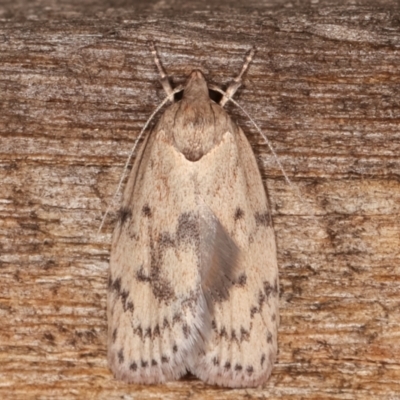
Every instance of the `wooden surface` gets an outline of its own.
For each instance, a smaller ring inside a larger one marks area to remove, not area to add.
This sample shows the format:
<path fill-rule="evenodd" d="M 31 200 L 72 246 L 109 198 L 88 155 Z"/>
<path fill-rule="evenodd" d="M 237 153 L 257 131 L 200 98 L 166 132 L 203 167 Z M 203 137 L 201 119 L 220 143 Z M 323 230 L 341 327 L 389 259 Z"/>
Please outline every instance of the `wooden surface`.
<path fill-rule="evenodd" d="M 345 2 L 311 1 L 264 2 L 210 1 L 106 2 L 5 1 L 0 4 L 0 393 L 1 399 L 216 399 L 400 399 L 400 7 L 396 1 Z M 146 41 L 155 39 L 164 65 L 176 85 L 194 68 L 201 68 L 210 82 L 224 87 L 239 70 L 246 50 L 256 44 L 257 54 L 236 97 L 268 136 L 289 176 L 304 196 L 301 202 L 287 185 L 266 145 L 240 111 L 230 104 L 228 110 L 243 128 L 252 145 L 269 191 L 279 250 L 281 321 L 279 336 L 279 360 L 268 383 L 262 389 L 229 390 L 208 386 L 192 377 L 155 387 L 128 385 L 114 380 L 106 365 L 106 278 L 115 211 L 109 218 L 100 236 L 96 234 L 103 213 L 111 200 L 130 149 L 143 124 L 164 96 Z"/>

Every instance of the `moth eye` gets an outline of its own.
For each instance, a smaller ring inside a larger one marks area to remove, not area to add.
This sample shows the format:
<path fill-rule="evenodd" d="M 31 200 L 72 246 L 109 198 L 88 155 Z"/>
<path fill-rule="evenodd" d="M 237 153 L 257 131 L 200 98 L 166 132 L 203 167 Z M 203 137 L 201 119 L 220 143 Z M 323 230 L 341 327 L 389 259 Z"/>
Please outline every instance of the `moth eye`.
<path fill-rule="evenodd" d="M 209 89 L 209 95 L 210 99 L 214 101 L 215 103 L 219 104 L 222 98 L 222 94 L 221 93 L 211 89 Z"/>
<path fill-rule="evenodd" d="M 180 101 L 183 97 L 183 90 L 180 91 L 174 94 L 174 101 L 176 102 Z"/>

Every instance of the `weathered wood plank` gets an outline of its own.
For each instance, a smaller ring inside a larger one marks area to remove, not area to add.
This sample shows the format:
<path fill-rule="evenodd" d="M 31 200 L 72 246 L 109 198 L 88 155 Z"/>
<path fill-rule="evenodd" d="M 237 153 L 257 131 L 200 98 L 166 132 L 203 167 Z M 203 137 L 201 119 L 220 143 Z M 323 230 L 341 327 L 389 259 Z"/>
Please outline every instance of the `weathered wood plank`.
<path fill-rule="evenodd" d="M 126 398 L 217 399 L 258 398 L 300 399 L 392 399 L 400 397 L 400 184 L 400 42 L 399 3 L 392 1 L 354 3 L 321 1 L 271 2 L 161 2 L 137 2 L 131 7 L 122 2 L 54 3 L 47 1 L 2 2 L 0 9 L 0 384 L 0 398 L 85 398 L 108 399 Z M 110 240 L 116 214 L 111 215 L 101 235 L 96 235 L 101 216 L 112 197 L 128 153 L 143 124 L 164 95 L 146 42 L 151 38 L 157 41 L 163 63 L 176 85 L 194 68 L 201 68 L 212 84 L 226 85 L 239 69 L 246 50 L 256 44 L 257 55 L 236 97 L 268 136 L 289 176 L 302 193 L 303 201 L 288 187 L 266 145 L 240 111 L 230 104 L 227 110 L 240 123 L 254 148 L 271 200 L 279 250 L 281 313 L 279 361 L 265 389 L 231 391 L 208 386 L 191 377 L 161 386 L 140 387 L 115 381 L 106 366 L 106 285 Z"/>

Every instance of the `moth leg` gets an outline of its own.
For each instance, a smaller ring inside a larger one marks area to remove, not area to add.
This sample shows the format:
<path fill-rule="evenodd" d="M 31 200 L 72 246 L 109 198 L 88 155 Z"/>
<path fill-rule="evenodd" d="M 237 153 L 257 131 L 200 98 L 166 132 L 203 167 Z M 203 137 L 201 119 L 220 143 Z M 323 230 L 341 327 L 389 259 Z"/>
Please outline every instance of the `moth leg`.
<path fill-rule="evenodd" d="M 161 63 L 160 59 L 153 41 L 149 43 L 151 51 L 154 57 L 154 61 L 160 75 L 160 81 L 168 97 L 172 99 L 176 91 L 174 91 L 170 83 L 167 75 Z"/>
<path fill-rule="evenodd" d="M 247 70 L 254 56 L 255 52 L 255 48 L 253 47 L 246 57 L 244 63 L 240 72 L 233 80 L 230 84 L 222 98 L 219 103 L 222 108 L 230 98 L 232 98 L 235 93 L 241 85 L 242 83 L 242 77 L 243 75 Z"/>

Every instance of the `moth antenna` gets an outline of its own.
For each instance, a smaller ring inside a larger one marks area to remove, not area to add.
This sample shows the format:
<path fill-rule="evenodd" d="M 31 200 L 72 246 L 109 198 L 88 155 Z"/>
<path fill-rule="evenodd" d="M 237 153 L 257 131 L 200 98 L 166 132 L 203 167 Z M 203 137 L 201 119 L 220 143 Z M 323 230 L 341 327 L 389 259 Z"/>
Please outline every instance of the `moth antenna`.
<path fill-rule="evenodd" d="M 176 93 L 172 87 L 169 81 L 169 79 L 163 67 L 162 66 L 161 61 L 154 43 L 153 41 L 150 41 L 149 44 L 150 49 L 152 54 L 154 58 L 154 61 L 160 75 L 160 81 L 163 87 L 163 88 L 167 95 L 170 100 L 173 101 L 173 95 Z"/>
<path fill-rule="evenodd" d="M 170 97 L 166 97 L 161 103 L 153 112 L 147 120 L 134 143 L 134 144 L 130 152 L 124 167 L 123 172 L 115 192 L 110 203 L 107 208 L 105 213 L 103 217 L 97 233 L 100 233 L 109 212 L 112 206 L 114 205 L 116 197 L 120 191 L 121 187 L 126 175 L 126 172 L 129 166 L 132 157 L 140 139 L 151 121 L 158 112 L 170 99 Z M 172 91 L 172 96 L 181 90 L 180 88 L 176 88 L 176 89 Z"/>
<path fill-rule="evenodd" d="M 296 195 L 301 202 L 309 207 L 310 206 L 308 202 L 307 203 L 296 185 L 292 183 L 285 171 L 281 163 L 279 158 L 274 149 L 270 143 L 267 137 L 261 130 L 253 119 L 249 114 L 240 104 L 230 97 L 227 99 L 237 106 L 246 116 L 252 124 L 253 124 L 257 131 L 265 141 L 270 150 L 274 157 L 276 162 L 280 169 L 287 183 L 291 189 Z M 210 86 L 211 89 L 216 91 L 226 96 L 228 92 L 225 92 L 219 88 L 213 85 L 214 86 Z M 315 213 L 310 209 L 312 215 L 315 216 Z"/>
<path fill-rule="evenodd" d="M 229 99 L 231 99 L 241 85 L 242 83 L 242 77 L 246 71 L 247 71 L 252 60 L 255 54 L 255 47 L 253 47 L 247 55 L 245 59 L 244 63 L 239 74 L 236 76 L 228 87 L 225 93 L 223 93 L 223 96 L 220 102 L 220 106 L 223 107 Z"/>
<path fill-rule="evenodd" d="M 107 208 L 100 225 L 97 233 L 99 234 L 103 226 L 111 208 L 114 205 L 116 197 L 120 191 L 121 187 L 126 175 L 126 172 L 130 163 L 132 157 L 140 139 L 151 121 L 161 108 L 169 101 L 173 102 L 174 95 L 182 90 L 183 86 L 181 85 L 174 89 L 171 86 L 167 75 L 161 63 L 157 50 L 153 41 L 149 41 L 149 45 L 151 52 L 154 57 L 154 61 L 160 75 L 160 81 L 167 95 L 167 96 L 161 103 L 153 112 L 148 119 L 143 127 L 134 143 L 124 167 L 122 175 L 119 182 L 116 190 L 110 203 Z"/>

